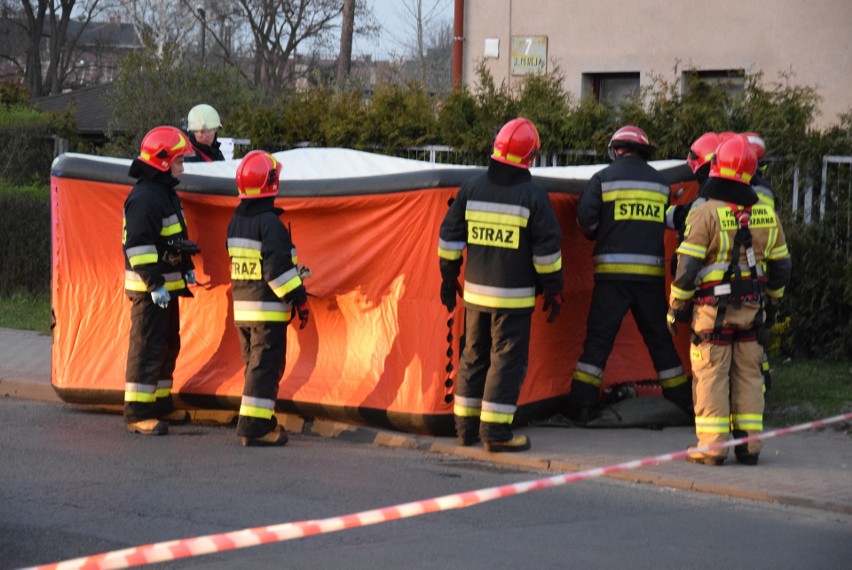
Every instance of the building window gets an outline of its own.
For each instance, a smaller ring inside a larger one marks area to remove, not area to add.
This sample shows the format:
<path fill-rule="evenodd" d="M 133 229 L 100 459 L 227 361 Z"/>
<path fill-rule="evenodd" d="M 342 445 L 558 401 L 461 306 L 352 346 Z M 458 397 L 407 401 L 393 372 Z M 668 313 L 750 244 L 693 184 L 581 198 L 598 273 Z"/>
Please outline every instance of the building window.
<path fill-rule="evenodd" d="M 640 72 L 629 72 L 625 73 L 607 73 L 583 74 L 582 97 L 592 97 L 597 101 L 606 105 L 615 106 L 635 95 L 638 91 L 640 84 Z"/>
<path fill-rule="evenodd" d="M 735 69 L 733 70 L 689 70 L 684 72 L 682 85 L 685 93 L 697 82 L 702 82 L 712 86 L 718 87 L 732 97 L 737 95 L 743 91 L 745 87 L 745 72 L 741 69 Z"/>

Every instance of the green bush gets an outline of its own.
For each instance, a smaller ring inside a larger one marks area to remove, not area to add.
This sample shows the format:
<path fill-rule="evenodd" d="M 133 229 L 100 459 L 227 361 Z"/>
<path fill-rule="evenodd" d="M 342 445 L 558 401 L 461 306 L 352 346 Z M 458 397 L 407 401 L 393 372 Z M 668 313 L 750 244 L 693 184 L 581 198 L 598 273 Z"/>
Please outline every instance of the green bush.
<path fill-rule="evenodd" d="M 0 105 L 0 177 L 15 184 L 46 183 L 49 177 L 49 173 L 54 153 L 54 141 L 53 134 L 57 131 L 55 116 L 21 105 Z"/>
<path fill-rule="evenodd" d="M 4 268 L 0 274 L 0 294 L 9 294 L 23 290 L 33 293 L 49 292 L 51 268 L 51 236 L 49 187 L 41 185 L 15 186 L 0 178 L 0 225 L 3 229 L 4 236 L 0 243 L 0 267 Z"/>
<path fill-rule="evenodd" d="M 17 105 L 20 106 L 26 106 L 30 99 L 30 95 L 27 89 L 22 83 L 14 82 L 2 82 L 0 85 L 0 105 L 7 106 Z"/>
<path fill-rule="evenodd" d="M 390 153 L 399 148 L 436 143 L 435 111 L 436 101 L 419 82 L 411 82 L 406 85 L 384 83 L 376 87 L 367 109 L 363 133 L 362 144 L 369 148 L 376 148 Z"/>
<path fill-rule="evenodd" d="M 781 319 L 788 315 L 791 320 L 781 344 L 784 350 L 796 356 L 838 361 L 852 359 L 852 267 L 844 249 L 836 247 L 837 235 L 831 227 L 823 224 L 806 225 L 798 223 L 785 228 L 789 248 L 793 257 L 793 273 L 781 306 Z"/>
<path fill-rule="evenodd" d="M 560 70 L 556 69 L 552 74 L 531 76 L 528 80 L 523 82 L 516 97 L 517 101 L 518 115 L 528 118 L 535 124 L 542 142 L 541 153 L 546 157 L 554 153 L 559 153 L 564 149 L 568 127 L 569 116 L 572 104 L 572 95 L 563 89 L 563 77 Z"/>

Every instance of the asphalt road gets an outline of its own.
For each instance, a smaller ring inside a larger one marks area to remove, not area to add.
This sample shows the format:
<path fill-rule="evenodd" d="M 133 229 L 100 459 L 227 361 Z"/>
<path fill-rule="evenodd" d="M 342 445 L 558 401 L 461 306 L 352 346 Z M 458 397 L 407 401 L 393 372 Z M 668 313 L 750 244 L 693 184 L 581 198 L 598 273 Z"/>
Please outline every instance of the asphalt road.
<path fill-rule="evenodd" d="M 120 417 L 62 405 L 0 399 L 0 568 L 18 568 L 150 543 L 294 521 L 325 518 L 427 498 L 544 477 L 543 473 L 505 469 L 467 459 L 298 435 L 283 449 L 241 448 L 232 428 L 213 426 L 176 427 L 165 439 L 126 434 Z M 822 512 L 601 479 L 526 494 L 467 508 L 286 542 L 150 566 L 154 568 L 415 568 L 640 568 L 811 569 L 848 567 L 852 556 L 852 517 Z"/>

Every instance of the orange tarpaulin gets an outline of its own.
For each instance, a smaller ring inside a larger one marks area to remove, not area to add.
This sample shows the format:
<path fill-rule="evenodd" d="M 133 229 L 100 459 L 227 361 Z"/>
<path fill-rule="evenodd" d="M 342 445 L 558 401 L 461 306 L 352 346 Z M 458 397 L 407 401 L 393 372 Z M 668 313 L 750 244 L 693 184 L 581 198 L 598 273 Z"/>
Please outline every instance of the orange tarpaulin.
<path fill-rule="evenodd" d="M 306 329 L 288 328 L 287 368 L 278 393 L 280 411 L 358 421 L 412 431 L 452 433 L 452 398 L 463 318 L 461 303 L 454 313 L 452 357 L 448 358 L 448 313 L 439 301 L 438 227 L 460 182 L 419 187 L 399 174 L 400 191 L 386 188 L 371 193 L 369 180 L 360 183 L 366 188 L 345 191 L 334 181 L 334 194 L 324 195 L 322 181 L 305 184 L 301 191 L 288 189 L 286 166 L 281 198 L 277 199 L 298 249 L 299 262 L 311 268 L 312 276 L 307 281 L 311 319 Z M 52 179 L 53 245 L 52 303 L 56 318 L 52 359 L 52 382 L 63 400 L 78 403 L 121 403 L 123 395 L 131 307 L 123 292 L 124 265 L 121 244 L 122 207 L 132 182 L 124 176 L 126 164 L 105 166 L 93 157 L 76 156 L 59 158 Z M 203 251 L 194 258 L 198 282 L 192 298 L 181 298 L 182 346 L 175 373 L 174 391 L 186 405 L 237 409 L 243 385 L 243 368 L 230 301 L 229 259 L 225 245 L 227 224 L 238 201 L 231 186 L 214 177 L 188 176 L 179 186 L 190 236 Z M 528 374 L 519 400 L 519 419 L 553 412 L 569 389 L 572 370 L 581 352 L 593 282 L 591 244 L 576 229 L 575 212 L 580 184 L 545 178 L 562 229 L 566 302 L 558 321 L 549 325 L 540 309 L 534 314 Z M 604 384 L 656 378 L 653 366 L 631 317 L 627 317 L 605 371 Z M 673 187 L 687 189 L 681 200 L 691 198 L 695 184 L 677 181 Z M 684 363 L 689 365 L 685 333 L 678 346 Z M 470 168 L 448 178 L 463 178 L 478 172 Z M 673 234 L 668 243 L 669 254 L 675 245 Z"/>

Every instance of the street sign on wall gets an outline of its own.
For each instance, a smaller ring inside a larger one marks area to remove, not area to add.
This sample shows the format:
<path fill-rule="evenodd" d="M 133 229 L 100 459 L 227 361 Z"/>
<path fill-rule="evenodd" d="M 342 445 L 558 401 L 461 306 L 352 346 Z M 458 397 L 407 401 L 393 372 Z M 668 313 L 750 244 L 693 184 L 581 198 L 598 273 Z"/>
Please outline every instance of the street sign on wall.
<path fill-rule="evenodd" d="M 511 49 L 511 74 L 517 76 L 539 74 L 545 73 L 547 69 L 547 36 L 512 36 Z"/>

